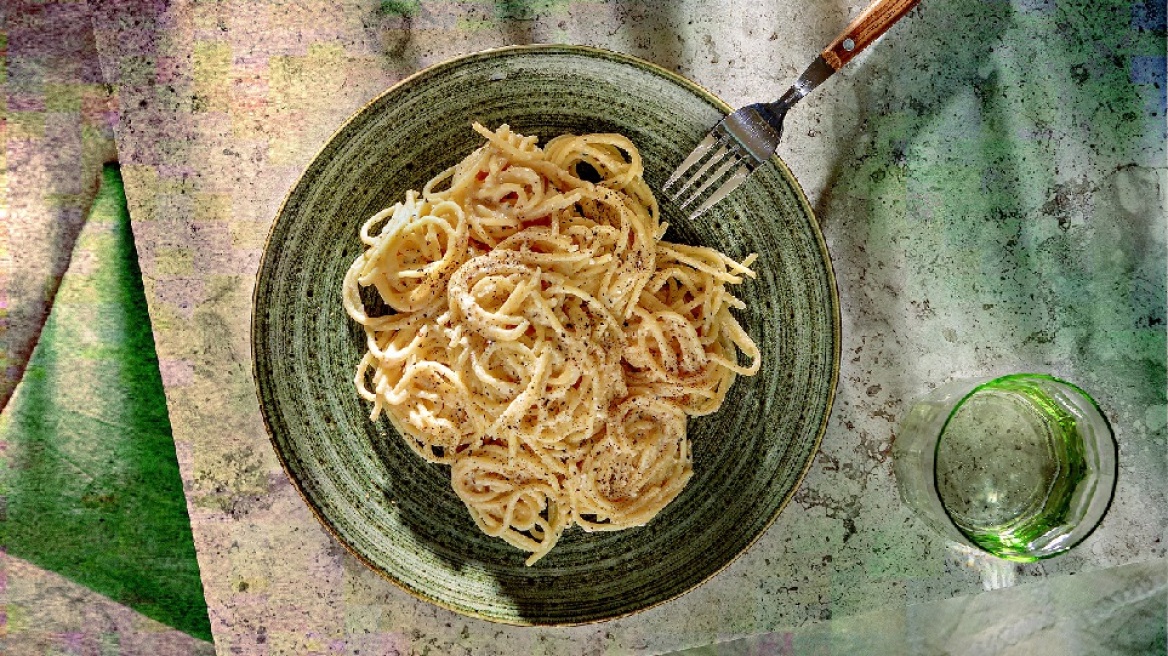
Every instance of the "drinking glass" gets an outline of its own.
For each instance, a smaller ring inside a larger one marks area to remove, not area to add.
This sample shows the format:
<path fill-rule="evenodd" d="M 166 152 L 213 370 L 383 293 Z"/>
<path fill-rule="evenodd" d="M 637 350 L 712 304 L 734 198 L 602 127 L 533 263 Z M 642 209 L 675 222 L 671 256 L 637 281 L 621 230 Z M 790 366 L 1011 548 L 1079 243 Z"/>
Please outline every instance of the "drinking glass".
<path fill-rule="evenodd" d="M 954 540 L 1008 560 L 1028 562 L 1057 555 L 1081 542 L 1101 521 L 1110 504 L 1117 476 L 1117 449 L 1110 426 L 1096 403 L 1086 392 L 1071 383 L 1043 374 L 1022 373 L 999 377 L 958 380 L 941 386 L 917 401 L 905 417 L 893 446 L 894 468 L 903 500 L 938 531 Z"/>

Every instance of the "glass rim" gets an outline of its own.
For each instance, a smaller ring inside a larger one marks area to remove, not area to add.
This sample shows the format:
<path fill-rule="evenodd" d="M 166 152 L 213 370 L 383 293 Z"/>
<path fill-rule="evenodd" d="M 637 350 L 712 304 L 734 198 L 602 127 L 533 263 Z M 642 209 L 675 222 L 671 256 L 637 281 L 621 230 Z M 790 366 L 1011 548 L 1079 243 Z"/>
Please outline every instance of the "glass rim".
<path fill-rule="evenodd" d="M 1062 554 L 1077 546 L 1092 535 L 1107 515 L 1114 501 L 1118 478 L 1119 452 L 1114 429 L 1103 410 L 1092 396 L 1076 384 L 1049 374 L 1022 372 L 993 377 L 977 384 L 959 399 L 947 415 L 944 422 L 939 430 L 934 444 L 932 484 L 941 508 L 952 527 L 964 538 L 968 545 L 980 551 L 1005 560 L 1016 562 L 1031 562 L 1048 559 Z M 940 500 L 940 493 L 937 487 L 937 470 L 941 444 L 946 430 L 956 414 L 974 395 L 1008 381 L 1034 379 L 1053 382 L 1067 387 L 1085 399 L 1102 421 L 1107 430 L 1107 438 L 1106 443 L 1110 445 L 1114 454 L 1113 463 L 1111 468 L 1112 482 L 1107 493 L 1108 497 L 1098 518 L 1078 538 L 1054 551 L 1044 554 L 1033 554 L 1026 556 L 1003 556 L 996 554 L 981 546 L 955 519 L 946 504 Z"/>

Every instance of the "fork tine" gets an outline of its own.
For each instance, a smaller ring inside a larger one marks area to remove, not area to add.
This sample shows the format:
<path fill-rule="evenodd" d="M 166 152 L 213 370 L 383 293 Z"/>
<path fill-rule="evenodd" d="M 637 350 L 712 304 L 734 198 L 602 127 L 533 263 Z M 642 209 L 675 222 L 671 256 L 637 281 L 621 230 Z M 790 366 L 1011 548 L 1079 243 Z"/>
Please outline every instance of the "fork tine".
<path fill-rule="evenodd" d="M 703 214 L 712 206 L 717 203 L 739 186 L 749 176 L 750 172 L 746 166 L 739 166 L 729 178 L 690 216 L 691 220 L 696 218 Z"/>
<path fill-rule="evenodd" d="M 673 199 L 678 200 L 687 195 L 687 191 L 692 187 L 700 180 L 704 178 L 709 170 L 717 165 L 721 165 L 728 156 L 732 156 L 735 152 L 722 141 L 722 145 L 694 172 L 688 176 L 684 184 L 680 187 L 668 193 Z"/>
<path fill-rule="evenodd" d="M 675 170 L 662 187 L 663 191 L 667 191 L 670 187 L 678 182 L 684 174 L 721 140 L 711 131 L 691 152 L 686 158 Z"/>
<path fill-rule="evenodd" d="M 684 209 L 696 200 L 701 197 L 704 192 L 714 184 L 719 181 L 732 169 L 741 163 L 741 156 L 736 152 L 731 154 L 728 160 L 723 164 L 712 174 L 684 201 L 679 200 L 681 209 Z"/>

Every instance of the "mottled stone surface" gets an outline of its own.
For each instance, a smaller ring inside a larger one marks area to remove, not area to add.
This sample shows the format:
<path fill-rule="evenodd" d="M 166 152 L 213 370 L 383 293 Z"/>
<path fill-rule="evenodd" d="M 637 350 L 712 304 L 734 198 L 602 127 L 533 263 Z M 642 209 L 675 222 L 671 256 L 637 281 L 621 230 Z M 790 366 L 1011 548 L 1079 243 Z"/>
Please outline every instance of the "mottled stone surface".
<path fill-rule="evenodd" d="M 760 542 L 725 572 L 676 601 L 621 621 L 568 629 L 516 629 L 470 620 L 414 600 L 351 558 L 319 526 L 286 480 L 265 435 L 252 388 L 248 334 L 251 288 L 264 237 L 283 195 L 332 130 L 371 97 L 418 67 L 482 48 L 521 40 L 585 43 L 637 54 L 691 77 L 735 105 L 773 98 L 855 12 L 861 3 L 560 1 L 167 3 L 93 1 L 103 73 L 117 92 L 118 143 L 218 651 L 222 653 L 656 653 L 890 607 L 896 609 L 1039 579 L 1162 558 L 1165 520 L 1165 176 L 1163 8 L 1151 2 L 937 0 L 928 2 L 792 113 L 780 153 L 799 177 L 819 217 L 832 252 L 842 301 L 843 351 L 837 400 L 821 450 L 797 498 Z M 1044 370 L 1075 380 L 1096 395 L 1117 430 L 1121 472 L 1114 505 L 1099 531 L 1071 554 L 1037 565 L 1015 566 L 961 551 L 929 533 L 897 499 L 889 454 L 897 423 L 913 397 L 952 376 Z"/>
<path fill-rule="evenodd" d="M 85 655 L 116 656 L 208 656 L 215 653 L 214 646 L 154 620 L 66 578 L 22 560 L 0 553 L 0 597 L 4 618 L 3 629 L 0 633 L 0 651 L 7 656 Z"/>
<path fill-rule="evenodd" d="M 98 189 L 102 164 L 115 158 L 109 88 L 103 84 L 89 14 L 84 2 L 48 3 L 13 0 L 0 7 L 0 129 L 0 411 L 4 408 L 23 373 L 69 261 L 75 241 Z"/>
<path fill-rule="evenodd" d="M 210 626 L 167 409 L 120 176 L 115 165 L 105 167 L 101 187 L 71 253 L 70 263 L 19 386 L 0 415 L 0 545 L 4 554 L 52 572 L 143 615 L 210 642 Z M 62 606 L 50 588 L 39 603 Z"/>
<path fill-rule="evenodd" d="M 202 634 L 210 640 L 209 625 L 157 365 L 120 182 L 111 168 L 99 194 L 103 162 L 115 160 L 111 90 L 103 83 L 89 11 L 84 1 L 38 2 L 16 0 L 0 4 L 0 654 L 93 654 L 159 656 L 214 653 L 212 645 L 159 622 L 193 630 L 181 617 L 201 617 Z"/>
<path fill-rule="evenodd" d="M 789 630 L 685 650 L 676 656 L 816 656 L 832 654 L 945 654 L 951 656 L 1096 656 L 1102 654 L 1160 655 L 1168 649 L 1168 637 L 1165 632 L 1165 616 L 1168 605 L 1168 566 L 1163 559 L 1069 576 L 1051 576 L 1040 582 L 921 605 L 905 607 L 888 605 L 826 622 L 814 622 Z"/>

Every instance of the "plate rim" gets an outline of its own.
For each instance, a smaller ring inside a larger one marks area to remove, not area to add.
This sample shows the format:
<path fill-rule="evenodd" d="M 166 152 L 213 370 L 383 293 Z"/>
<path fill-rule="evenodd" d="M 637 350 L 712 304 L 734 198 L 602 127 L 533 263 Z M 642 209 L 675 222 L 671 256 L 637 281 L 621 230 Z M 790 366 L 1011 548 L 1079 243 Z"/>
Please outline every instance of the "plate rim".
<path fill-rule="evenodd" d="M 811 453 L 791 488 L 763 527 L 734 555 L 707 575 L 679 592 L 638 608 L 603 617 L 574 621 L 540 622 L 537 618 L 503 617 L 468 608 L 462 608 L 406 584 L 373 562 L 342 538 L 323 512 L 308 496 L 278 445 L 264 402 L 259 372 L 258 300 L 261 275 L 269 265 L 272 238 L 281 217 L 308 170 L 335 138 L 370 107 L 387 95 L 417 79 L 469 61 L 513 53 L 549 53 L 582 54 L 642 68 L 692 90 L 726 114 L 734 111 L 730 105 L 699 83 L 657 64 L 633 55 L 593 46 L 570 44 L 521 44 L 489 48 L 451 57 L 424 67 L 387 87 L 351 113 L 321 144 L 286 192 L 268 228 L 253 282 L 249 341 L 252 351 L 250 360 L 254 392 L 269 443 L 293 488 L 331 538 L 372 571 L 416 599 L 458 614 L 498 624 L 527 627 L 568 627 L 598 624 L 632 616 L 669 603 L 695 590 L 726 570 L 748 551 L 768 532 L 801 487 L 818 453 L 833 409 L 838 382 L 841 357 L 841 318 L 838 285 L 829 251 L 818 219 L 799 181 L 787 165 L 776 153 L 770 159 L 794 191 L 799 204 L 807 216 L 825 268 L 832 327 L 832 355 L 827 397 Z"/>

